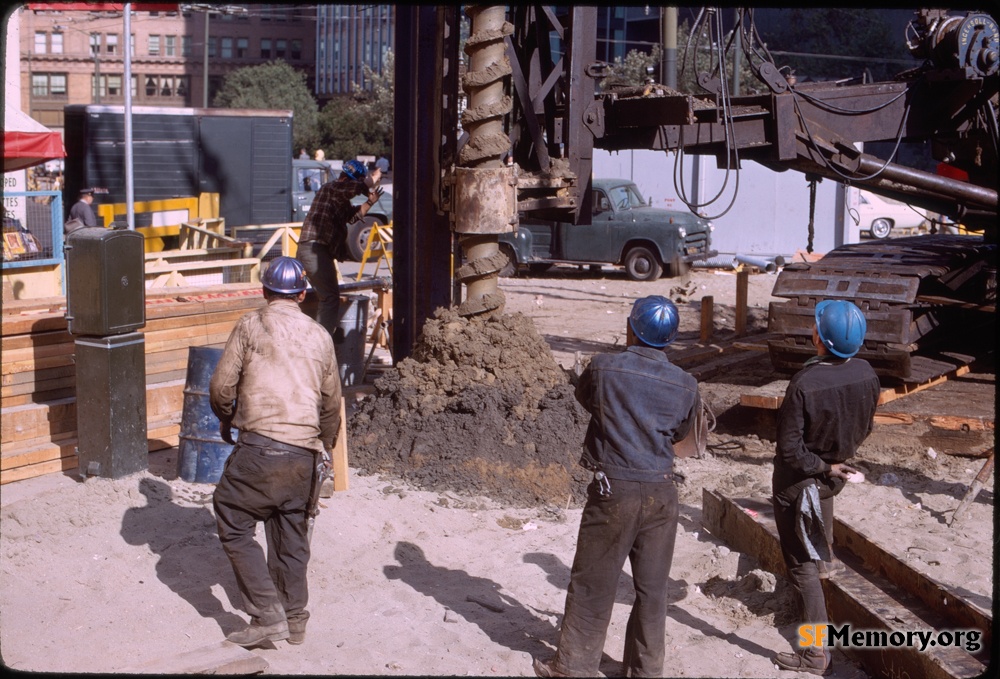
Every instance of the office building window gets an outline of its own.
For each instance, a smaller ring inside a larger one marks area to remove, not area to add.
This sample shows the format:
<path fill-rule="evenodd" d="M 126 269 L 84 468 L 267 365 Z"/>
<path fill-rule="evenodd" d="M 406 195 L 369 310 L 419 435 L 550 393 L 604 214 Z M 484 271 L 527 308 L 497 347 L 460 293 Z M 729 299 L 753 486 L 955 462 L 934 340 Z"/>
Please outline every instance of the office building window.
<path fill-rule="evenodd" d="M 131 77 L 131 93 L 132 97 L 138 97 L 138 77 L 135 73 Z"/>
<path fill-rule="evenodd" d="M 238 38 L 236 44 L 236 56 L 240 58 L 246 58 L 248 54 L 249 42 L 247 38 Z"/>
<path fill-rule="evenodd" d="M 216 45 L 217 39 L 211 36 L 208 41 L 208 51 L 209 57 L 216 57 Z"/>
<path fill-rule="evenodd" d="M 270 59 L 272 55 L 272 43 L 271 39 L 261 39 L 260 48 L 260 55 L 262 59 Z"/>
<path fill-rule="evenodd" d="M 233 56 L 233 39 L 230 37 L 223 37 L 221 40 L 221 57 L 227 59 L 231 59 Z"/>
<path fill-rule="evenodd" d="M 37 54 L 43 54 L 47 53 L 47 34 L 44 32 L 36 32 L 34 35 L 34 52 Z"/>
<path fill-rule="evenodd" d="M 284 58 L 286 54 L 287 46 L 287 41 L 283 39 L 279 39 L 275 41 L 275 58 Z"/>
<path fill-rule="evenodd" d="M 176 56 L 176 36 L 170 35 L 172 36 L 164 36 L 164 52 L 165 56 L 172 57 Z"/>
<path fill-rule="evenodd" d="M 183 75 L 147 75 L 145 78 L 145 94 L 147 98 L 168 98 L 177 97 L 186 98 L 190 90 L 189 76 Z"/>
<path fill-rule="evenodd" d="M 105 46 L 107 54 L 118 54 L 118 34 L 107 34 L 105 37 Z"/>
<path fill-rule="evenodd" d="M 66 74 L 33 73 L 31 81 L 32 83 L 32 96 L 39 97 L 66 97 L 66 86 L 67 78 Z"/>
<path fill-rule="evenodd" d="M 160 35 L 150 35 L 148 45 L 148 54 L 151 56 L 158 56 L 160 53 Z"/>
<path fill-rule="evenodd" d="M 62 33 L 53 33 L 51 36 L 51 52 L 54 54 L 62 54 L 64 50 L 63 35 Z"/>
<path fill-rule="evenodd" d="M 135 57 L 135 45 L 136 41 L 135 34 L 130 34 L 130 47 L 129 45 L 130 52 L 130 56 Z"/>
<path fill-rule="evenodd" d="M 191 55 L 191 36 L 185 35 L 181 37 L 181 56 L 187 57 Z"/>
<path fill-rule="evenodd" d="M 111 96 L 122 96 L 122 76 L 118 75 L 107 76 L 107 93 Z"/>
<path fill-rule="evenodd" d="M 101 37 L 99 33 L 91 33 L 90 36 L 90 42 L 91 54 L 99 54 L 100 50 L 101 42 Z"/>
<path fill-rule="evenodd" d="M 297 39 L 290 40 L 290 58 L 293 60 L 301 60 L 302 56 L 302 41 Z"/>

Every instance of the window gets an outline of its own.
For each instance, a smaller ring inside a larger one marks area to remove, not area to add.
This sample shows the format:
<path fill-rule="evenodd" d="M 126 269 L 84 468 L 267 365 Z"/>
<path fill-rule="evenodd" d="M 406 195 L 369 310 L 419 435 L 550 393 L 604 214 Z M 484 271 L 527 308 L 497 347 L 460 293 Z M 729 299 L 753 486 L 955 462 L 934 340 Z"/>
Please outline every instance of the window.
<path fill-rule="evenodd" d="M 208 53 L 209 57 L 216 57 L 216 38 L 210 37 L 208 41 Z"/>
<path fill-rule="evenodd" d="M 64 37 L 62 33 L 53 33 L 51 36 L 51 52 L 54 54 L 62 54 L 64 50 L 63 49 L 63 37 Z"/>
<path fill-rule="evenodd" d="M 236 56 L 240 58 L 246 58 L 248 52 L 249 46 L 249 42 L 247 38 L 238 38 L 236 45 Z"/>
<path fill-rule="evenodd" d="M 176 56 L 176 36 L 165 36 L 165 40 L 164 49 L 165 56 L 171 57 Z"/>
<path fill-rule="evenodd" d="M 67 92 L 66 88 L 67 78 L 66 74 L 33 73 L 31 81 L 32 85 L 32 96 L 39 97 L 65 97 Z"/>
<path fill-rule="evenodd" d="M 37 54 L 43 54 L 47 53 L 47 34 L 44 32 L 36 32 L 34 35 L 34 52 Z"/>
<path fill-rule="evenodd" d="M 107 91 L 108 95 L 117 97 L 118 96 L 122 96 L 122 76 L 118 75 L 109 75 L 107 78 Z"/>
<path fill-rule="evenodd" d="M 287 41 L 283 39 L 279 39 L 275 41 L 275 58 L 284 58 L 286 53 L 287 45 Z"/>
<path fill-rule="evenodd" d="M 138 97 L 138 76 L 134 74 L 131 77 L 131 93 L 132 97 Z"/>
<path fill-rule="evenodd" d="M 130 56 L 134 57 L 135 55 L 135 42 L 136 44 L 135 34 L 131 34 L 130 37 Z"/>
<path fill-rule="evenodd" d="M 269 39 L 261 39 L 260 55 L 262 59 L 270 59 L 272 55 L 272 41 Z"/>
<path fill-rule="evenodd" d="M 151 97 L 156 96 L 157 92 L 157 83 L 155 78 L 151 76 L 147 76 L 145 86 L 145 93 L 147 97 Z"/>
<path fill-rule="evenodd" d="M 302 41 L 298 39 L 294 39 L 290 41 L 290 58 L 293 60 L 302 60 Z"/>
<path fill-rule="evenodd" d="M 149 35 L 148 54 L 152 56 L 156 56 L 160 54 L 160 35 Z"/>
<path fill-rule="evenodd" d="M 108 34 L 105 36 L 105 40 L 106 52 L 109 54 L 118 54 L 118 34 Z"/>
<path fill-rule="evenodd" d="M 221 40 L 221 57 L 227 59 L 231 59 L 233 56 L 233 39 L 230 37 L 223 37 Z"/>
<path fill-rule="evenodd" d="M 181 56 L 187 57 L 191 55 L 191 36 L 185 35 L 181 37 Z"/>
<path fill-rule="evenodd" d="M 99 33 L 91 33 L 90 36 L 90 42 L 91 54 L 99 54 L 100 50 L 101 42 L 101 37 Z"/>

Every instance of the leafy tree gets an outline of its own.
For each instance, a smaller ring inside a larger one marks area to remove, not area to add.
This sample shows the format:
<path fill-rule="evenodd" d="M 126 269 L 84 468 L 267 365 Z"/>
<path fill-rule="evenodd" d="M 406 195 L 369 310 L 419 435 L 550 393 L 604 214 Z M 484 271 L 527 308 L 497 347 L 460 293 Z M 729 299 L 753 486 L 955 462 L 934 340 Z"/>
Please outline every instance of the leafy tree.
<path fill-rule="evenodd" d="M 261 65 L 245 67 L 232 72 L 225 79 L 222 87 L 214 100 L 214 106 L 228 108 L 261 109 L 291 109 L 293 113 L 293 149 L 315 149 L 319 138 L 317 124 L 318 106 L 306 83 L 306 75 L 290 66 L 287 62 L 275 60 Z"/>
<path fill-rule="evenodd" d="M 382 75 L 365 66 L 363 72 L 365 80 L 371 83 L 371 88 L 367 90 L 356 84 L 352 94 L 339 96 L 331 100 L 319 113 L 319 133 L 322 147 L 328 158 L 350 159 L 362 154 L 391 157 L 392 148 L 394 101 L 394 59 L 392 51 L 387 51 L 385 58 L 385 68 Z"/>

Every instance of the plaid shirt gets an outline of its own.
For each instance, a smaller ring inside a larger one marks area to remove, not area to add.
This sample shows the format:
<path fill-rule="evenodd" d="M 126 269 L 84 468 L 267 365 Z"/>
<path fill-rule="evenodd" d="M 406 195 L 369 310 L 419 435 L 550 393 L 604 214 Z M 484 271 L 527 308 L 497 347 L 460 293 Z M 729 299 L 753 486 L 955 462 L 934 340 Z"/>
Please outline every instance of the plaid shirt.
<path fill-rule="evenodd" d="M 359 207 L 352 205 L 350 201 L 354 196 L 368 194 L 368 189 L 364 182 L 346 179 L 328 182 L 317 193 L 302 226 L 299 242 L 314 241 L 329 246 L 335 257 L 340 259 L 339 250 L 346 245 L 347 233 L 347 225 L 359 211 Z"/>

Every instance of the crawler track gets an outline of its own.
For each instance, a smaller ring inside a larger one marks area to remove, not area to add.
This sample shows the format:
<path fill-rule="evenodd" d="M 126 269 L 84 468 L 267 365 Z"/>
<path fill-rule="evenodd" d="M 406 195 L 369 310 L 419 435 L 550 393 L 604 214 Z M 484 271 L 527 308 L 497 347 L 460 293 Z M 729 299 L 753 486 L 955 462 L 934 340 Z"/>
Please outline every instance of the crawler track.
<path fill-rule="evenodd" d="M 772 294 L 789 300 L 769 305 L 769 330 L 784 337 L 769 342 L 769 354 L 776 370 L 795 371 L 815 352 L 811 344 L 811 331 L 816 303 L 824 299 L 845 299 L 853 301 L 864 311 L 868 325 L 865 344 L 857 355 L 869 361 L 881 377 L 909 381 L 926 379 L 936 370 L 954 368 L 954 361 L 971 361 L 978 347 L 993 347 L 996 294 L 996 245 L 976 236 L 939 235 L 921 236 L 847 245 L 833 250 L 816 263 L 790 263 L 779 275 Z"/>

